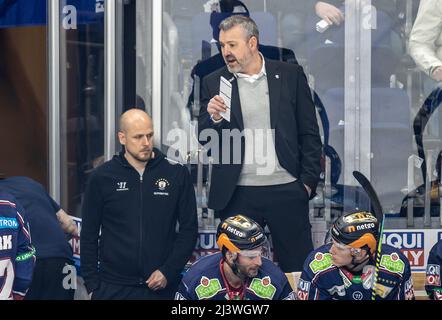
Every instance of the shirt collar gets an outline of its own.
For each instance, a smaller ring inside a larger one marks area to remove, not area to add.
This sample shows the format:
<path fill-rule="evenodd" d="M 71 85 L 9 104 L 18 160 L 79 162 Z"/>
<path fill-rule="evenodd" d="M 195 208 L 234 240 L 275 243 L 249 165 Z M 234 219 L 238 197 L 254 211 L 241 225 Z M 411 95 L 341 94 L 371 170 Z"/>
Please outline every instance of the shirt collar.
<path fill-rule="evenodd" d="M 267 76 L 265 64 L 265 59 L 261 52 L 258 52 L 262 59 L 262 67 L 259 73 L 257 74 L 249 75 L 242 73 L 234 73 L 234 76 L 237 78 L 246 80 L 252 83 L 264 76 Z"/>

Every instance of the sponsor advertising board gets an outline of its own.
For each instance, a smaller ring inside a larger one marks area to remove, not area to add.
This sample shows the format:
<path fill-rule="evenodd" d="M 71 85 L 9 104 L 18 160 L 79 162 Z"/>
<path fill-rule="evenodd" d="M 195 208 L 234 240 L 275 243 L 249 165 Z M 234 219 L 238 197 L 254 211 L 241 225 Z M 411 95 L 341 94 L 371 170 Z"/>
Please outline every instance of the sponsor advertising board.
<path fill-rule="evenodd" d="M 442 233 L 439 229 L 417 229 L 413 230 L 405 229 L 399 229 L 395 230 L 385 230 L 383 236 L 383 244 L 387 244 L 396 248 L 400 249 L 403 254 L 407 257 L 410 263 L 413 272 L 425 272 L 428 255 L 433 245 L 440 239 L 441 239 Z"/>
<path fill-rule="evenodd" d="M 442 231 L 439 229 L 418 229 L 414 230 L 402 229 L 384 230 L 383 243 L 398 248 L 409 259 L 412 271 L 419 272 L 425 272 L 429 252 L 434 244 L 442 238 Z M 212 229 L 208 229 L 199 231 L 198 237 L 195 249 L 189 262 L 193 263 L 200 257 L 218 252 L 218 247 L 216 243 L 216 230 Z M 69 241 L 73 249 L 74 257 L 77 268 L 80 266 L 80 237 L 74 237 Z M 73 217 L 80 232 L 81 232 L 81 219 Z"/>

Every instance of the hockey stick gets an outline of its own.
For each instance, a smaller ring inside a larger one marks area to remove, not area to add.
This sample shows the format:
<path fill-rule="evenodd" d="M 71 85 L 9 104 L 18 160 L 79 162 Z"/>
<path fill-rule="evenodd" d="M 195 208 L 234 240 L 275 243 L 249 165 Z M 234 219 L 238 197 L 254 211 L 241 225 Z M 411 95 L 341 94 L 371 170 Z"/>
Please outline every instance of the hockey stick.
<path fill-rule="evenodd" d="M 375 267 L 374 280 L 372 288 L 372 300 L 375 300 L 376 294 L 378 274 L 379 270 L 380 260 L 382 245 L 382 238 L 384 223 L 384 217 L 383 210 L 376 192 L 368 179 L 361 173 L 357 171 L 353 171 L 353 175 L 363 188 L 368 195 L 375 215 L 379 223 L 378 237 L 377 242 L 378 242 L 377 249 L 375 256 Z"/>

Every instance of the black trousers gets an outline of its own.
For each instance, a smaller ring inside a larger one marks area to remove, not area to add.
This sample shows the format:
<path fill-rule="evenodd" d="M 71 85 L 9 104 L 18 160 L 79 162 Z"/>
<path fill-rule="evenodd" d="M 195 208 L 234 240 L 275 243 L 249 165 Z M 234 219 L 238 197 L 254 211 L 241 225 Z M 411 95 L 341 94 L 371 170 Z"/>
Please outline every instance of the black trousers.
<path fill-rule="evenodd" d="M 308 255 L 313 249 L 311 233 L 311 225 L 309 221 L 308 193 L 303 184 L 298 179 L 296 182 L 281 185 L 269 186 L 238 186 L 235 191 L 233 196 L 228 205 L 225 209 L 218 212 L 219 217 L 222 219 L 235 215 L 240 214 L 247 216 L 259 223 L 263 227 L 267 225 L 270 231 L 274 250 L 274 256 L 283 272 L 289 272 L 302 271 L 304 262 Z"/>
<path fill-rule="evenodd" d="M 34 270 L 32 283 L 25 297 L 25 300 L 73 300 L 75 291 L 72 287 L 68 286 L 65 289 L 67 282 L 65 278 L 70 274 L 64 267 L 68 266 L 72 271 L 75 267 L 73 261 L 63 258 L 45 258 L 43 259 L 37 259 Z M 72 276 L 72 281 L 76 281 L 76 277 Z M 65 269 L 65 273 L 62 272 Z"/>
<path fill-rule="evenodd" d="M 91 300 L 173 300 L 175 294 L 177 290 L 177 286 L 169 286 L 162 290 L 154 291 L 150 290 L 147 286 L 142 286 L 138 287 L 134 286 L 126 286 L 115 284 L 110 283 L 102 280 L 98 289 L 94 290 L 92 294 Z"/>

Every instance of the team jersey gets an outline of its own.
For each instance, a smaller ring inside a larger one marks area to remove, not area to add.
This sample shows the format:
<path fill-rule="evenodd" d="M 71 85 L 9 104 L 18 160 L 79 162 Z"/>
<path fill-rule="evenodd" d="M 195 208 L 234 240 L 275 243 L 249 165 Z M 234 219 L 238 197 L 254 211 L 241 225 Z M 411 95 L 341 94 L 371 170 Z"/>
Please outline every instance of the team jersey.
<path fill-rule="evenodd" d="M 295 300 L 295 295 L 284 273 L 268 259 L 262 257 L 262 264 L 256 277 L 249 279 L 245 284 L 241 296 L 237 295 L 229 289 L 229 286 L 221 270 L 222 266 L 222 256 L 220 252 L 215 254 L 203 257 L 193 264 L 191 268 L 187 271 L 182 280 L 175 296 L 175 300 L 233 300 L 237 299 L 248 300 Z"/>
<path fill-rule="evenodd" d="M 0 300 L 23 299 L 31 283 L 35 259 L 35 251 L 31 244 L 31 240 L 28 223 L 25 219 L 22 209 L 13 196 L 5 194 L 0 194 Z"/>
<path fill-rule="evenodd" d="M 442 240 L 439 240 L 432 248 L 429 254 L 426 271 L 426 277 L 425 288 L 427 293 L 431 299 L 438 300 L 442 300 L 442 288 L 441 283 L 440 272 L 442 264 Z"/>
<path fill-rule="evenodd" d="M 374 279 L 375 262 L 371 259 L 359 274 L 354 274 L 350 272 L 344 267 L 337 267 L 333 264 L 330 252 L 331 244 L 327 244 L 317 249 L 310 254 L 304 264 L 304 269 L 298 283 L 298 299 L 303 300 L 368 300 L 372 299 L 372 290 Z M 387 245 L 383 245 L 381 253 L 376 290 L 376 300 L 410 300 L 414 299 L 414 289 L 409 262 L 406 258 L 399 250 Z"/>

